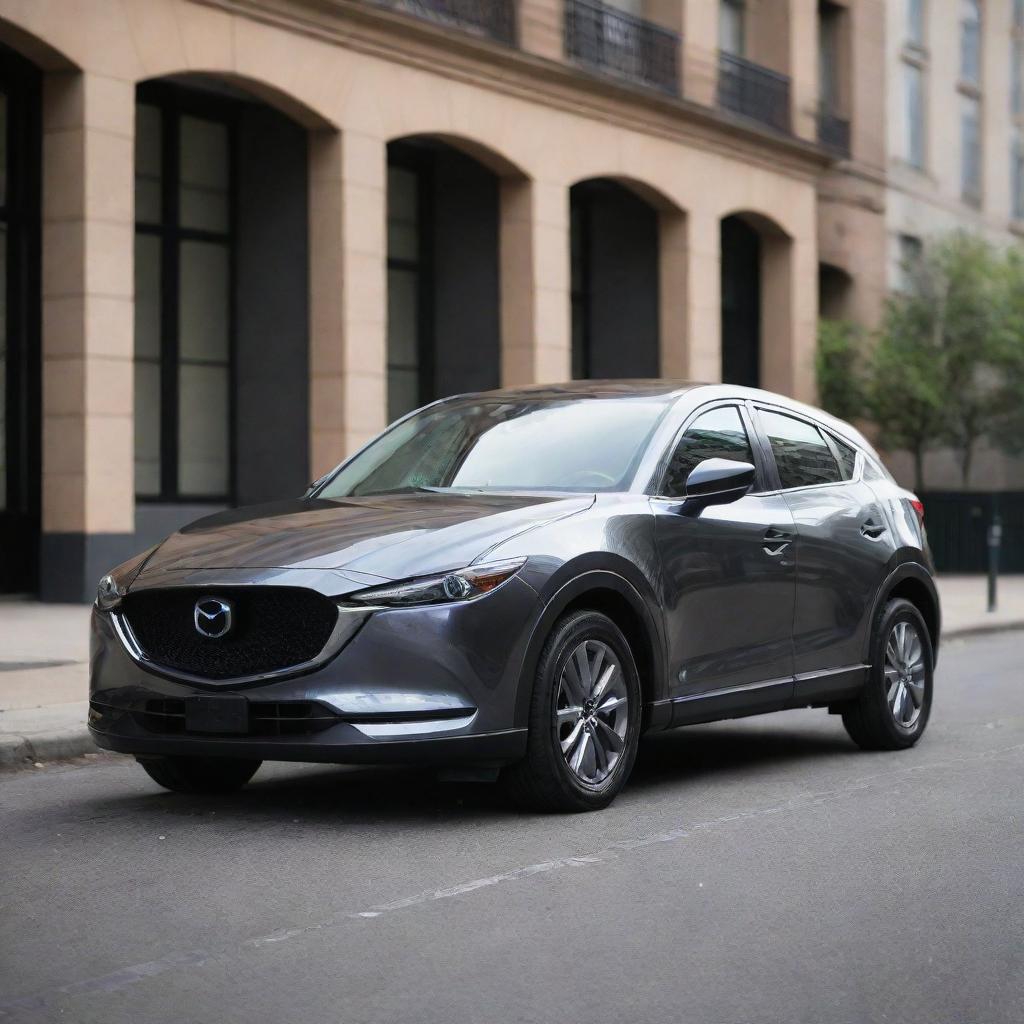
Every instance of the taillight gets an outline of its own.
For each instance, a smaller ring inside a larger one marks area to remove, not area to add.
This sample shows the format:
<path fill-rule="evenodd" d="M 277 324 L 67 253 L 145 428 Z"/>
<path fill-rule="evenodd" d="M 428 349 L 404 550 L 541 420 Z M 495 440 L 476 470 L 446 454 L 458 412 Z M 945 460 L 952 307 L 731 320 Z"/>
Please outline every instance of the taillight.
<path fill-rule="evenodd" d="M 918 519 L 920 525 L 923 529 L 925 515 L 923 502 L 915 497 L 910 499 L 910 503 Z"/>

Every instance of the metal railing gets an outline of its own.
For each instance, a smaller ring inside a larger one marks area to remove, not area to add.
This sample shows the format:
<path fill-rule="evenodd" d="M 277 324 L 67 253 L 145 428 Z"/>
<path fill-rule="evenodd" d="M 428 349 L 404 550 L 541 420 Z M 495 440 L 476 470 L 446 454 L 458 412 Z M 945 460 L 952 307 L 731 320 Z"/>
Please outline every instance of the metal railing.
<path fill-rule="evenodd" d="M 789 133 L 791 129 L 790 108 L 790 81 L 789 77 L 733 54 L 719 52 L 718 105 L 731 112 L 757 121 L 781 132 Z"/>
<path fill-rule="evenodd" d="M 471 33 L 488 37 L 509 45 L 516 45 L 516 17 L 515 0 L 372 0 L 378 5 L 410 14 L 423 20 L 447 26 L 452 26 Z"/>
<path fill-rule="evenodd" d="M 817 137 L 820 144 L 838 155 L 849 156 L 850 150 L 850 122 L 827 108 L 823 107 L 819 109 L 817 120 Z"/>
<path fill-rule="evenodd" d="M 622 77 L 673 95 L 679 94 L 680 38 L 677 33 L 595 0 L 565 0 L 565 47 L 567 55 L 574 60 L 602 72 Z"/>

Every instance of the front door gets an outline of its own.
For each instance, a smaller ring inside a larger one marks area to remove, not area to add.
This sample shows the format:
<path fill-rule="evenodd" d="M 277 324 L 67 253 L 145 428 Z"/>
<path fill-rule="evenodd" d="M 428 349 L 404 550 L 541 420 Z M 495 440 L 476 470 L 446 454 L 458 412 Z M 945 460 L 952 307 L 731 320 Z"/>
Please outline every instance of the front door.
<path fill-rule="evenodd" d="M 676 699 L 676 722 L 756 706 L 764 711 L 783 704 L 791 696 L 793 671 L 792 632 L 795 594 L 794 525 L 789 507 L 782 495 L 766 493 L 766 465 L 759 446 L 750 444 L 751 431 L 747 410 L 737 403 L 701 410 L 681 434 L 657 497 L 652 498 L 658 552 L 661 562 L 671 691 Z M 681 514 L 681 498 L 688 473 L 705 458 L 723 458 L 755 464 L 759 476 L 751 493 L 729 504 L 707 507 L 697 516 Z"/>
<path fill-rule="evenodd" d="M 40 438 L 39 409 L 39 226 L 40 148 L 39 74 L 34 67 L 11 51 L 0 46 L 0 592 L 27 592 L 35 589 L 38 554 Z"/>

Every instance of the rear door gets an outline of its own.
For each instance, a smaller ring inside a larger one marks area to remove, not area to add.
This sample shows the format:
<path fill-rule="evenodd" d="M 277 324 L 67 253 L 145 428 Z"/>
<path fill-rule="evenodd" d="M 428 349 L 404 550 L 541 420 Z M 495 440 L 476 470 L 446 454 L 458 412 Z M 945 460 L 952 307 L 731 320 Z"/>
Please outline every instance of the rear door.
<path fill-rule="evenodd" d="M 722 712 L 755 705 L 764 710 L 780 705 L 792 694 L 792 626 L 795 594 L 794 523 L 786 500 L 777 493 L 769 493 L 766 459 L 759 445 L 751 443 L 753 432 L 749 412 L 741 401 L 705 405 L 691 416 L 673 444 L 667 467 L 651 501 L 655 517 L 655 538 L 660 560 L 669 657 L 670 689 L 677 701 L 689 703 L 714 691 L 729 690 Z M 679 514 L 687 475 L 699 461 L 714 457 L 754 463 L 759 473 L 753 491 L 731 504 L 707 507 L 697 516 Z"/>
<path fill-rule="evenodd" d="M 795 547 L 796 579 L 794 630 L 794 662 L 797 694 L 808 699 L 825 699 L 857 685 L 863 677 L 863 653 L 873 602 L 895 548 L 891 528 L 874 492 L 862 479 L 862 455 L 820 423 L 787 410 L 758 405 L 757 423 L 774 459 L 779 485 L 793 516 L 797 534 Z"/>

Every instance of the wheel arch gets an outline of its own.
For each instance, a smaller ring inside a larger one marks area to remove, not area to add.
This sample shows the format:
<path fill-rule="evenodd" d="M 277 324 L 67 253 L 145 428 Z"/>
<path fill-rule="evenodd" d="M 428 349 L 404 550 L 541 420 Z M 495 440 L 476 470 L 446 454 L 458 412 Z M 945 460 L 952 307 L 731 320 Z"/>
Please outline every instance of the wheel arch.
<path fill-rule="evenodd" d="M 598 611 L 610 618 L 625 635 L 637 664 L 643 704 L 647 707 L 663 698 L 664 662 L 664 644 L 653 615 L 637 589 L 623 576 L 608 570 L 589 570 L 573 578 L 559 588 L 549 599 L 534 628 L 527 646 L 520 677 L 515 707 L 515 726 L 526 726 L 538 663 L 545 642 L 556 622 L 567 613 L 584 609 Z"/>
<path fill-rule="evenodd" d="M 872 613 L 872 627 L 866 639 L 865 650 L 865 661 L 870 662 L 870 652 L 875 623 L 888 601 L 897 598 L 906 599 L 916 607 L 925 621 L 933 651 L 933 663 L 937 663 L 941 629 L 941 610 L 937 591 L 931 575 L 925 567 L 914 561 L 897 566 L 888 576 L 879 591 Z"/>

